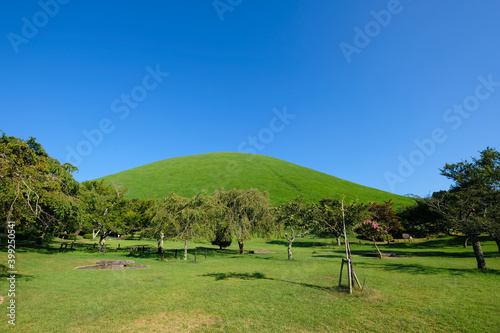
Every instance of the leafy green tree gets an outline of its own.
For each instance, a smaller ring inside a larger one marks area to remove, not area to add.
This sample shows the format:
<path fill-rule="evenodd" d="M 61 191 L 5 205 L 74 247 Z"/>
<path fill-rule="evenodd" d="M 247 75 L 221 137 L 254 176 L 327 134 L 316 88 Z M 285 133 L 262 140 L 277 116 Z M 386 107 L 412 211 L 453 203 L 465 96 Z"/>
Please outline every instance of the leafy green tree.
<path fill-rule="evenodd" d="M 166 199 L 163 211 L 165 229 L 171 236 L 184 241 L 184 260 L 187 260 L 188 241 L 194 239 L 194 240 L 203 239 L 213 239 L 215 226 L 214 228 L 216 214 L 218 206 L 214 205 L 211 197 L 204 192 L 200 192 L 199 194 L 191 198 L 183 198 L 173 193 Z"/>
<path fill-rule="evenodd" d="M 346 228 L 350 229 L 356 224 L 368 218 L 367 210 L 369 205 L 357 202 L 359 201 L 344 202 L 340 199 L 324 198 L 316 205 L 315 214 L 315 218 L 318 222 L 318 233 L 324 235 L 331 235 L 336 238 L 338 247 L 340 244 L 340 239 L 343 235 L 344 230 L 342 225 L 345 219 Z"/>
<path fill-rule="evenodd" d="M 268 193 L 253 189 L 244 190 L 242 189 L 233 189 L 229 191 L 220 190 L 215 192 L 213 196 L 217 207 L 222 207 L 220 215 L 227 223 L 228 228 L 233 236 L 237 239 L 240 251 L 242 255 L 244 248 L 244 241 L 252 238 L 255 233 L 259 233 L 263 236 L 267 236 L 276 232 L 276 227 L 269 203 Z"/>
<path fill-rule="evenodd" d="M 314 211 L 315 208 L 313 203 L 308 204 L 304 203 L 302 197 L 298 196 L 295 200 L 290 200 L 281 205 L 276 208 L 275 213 L 276 219 L 288 243 L 288 259 L 293 260 L 292 247 L 293 243 L 297 237 L 302 237 L 313 230 L 317 229 Z"/>
<path fill-rule="evenodd" d="M 429 204 L 427 198 L 416 198 L 416 205 L 407 206 L 398 211 L 398 215 L 403 229 L 414 237 L 425 237 L 432 234 L 449 233 L 451 227 L 443 218 L 441 214 L 434 210 L 432 208 Z"/>
<path fill-rule="evenodd" d="M 67 163 L 62 165 L 47 154 L 40 143 L 33 138 L 26 140 L 8 136 L 3 131 L 0 142 L 0 217 L 6 221 L 15 221 L 22 230 L 34 227 L 39 230 L 39 236 L 37 242 L 41 244 L 46 233 L 60 229 L 68 229 L 78 225 L 80 214 L 80 203 L 76 197 L 78 190 L 78 183 L 73 178 L 72 173 L 78 169 Z"/>
<path fill-rule="evenodd" d="M 449 191 L 435 192 L 429 202 L 436 211 L 443 215 L 454 230 L 464 233 L 471 240 L 478 268 L 486 271 L 487 267 L 479 239 L 479 234 L 488 233 L 494 238 L 498 238 L 498 202 L 500 186 L 500 153 L 489 147 L 480 152 L 480 157 L 453 164 L 446 164 L 441 171 L 442 175 L 454 181 Z"/>
<path fill-rule="evenodd" d="M 127 220 L 123 218 L 127 210 L 127 202 L 124 196 L 128 190 L 124 187 L 120 187 L 112 185 L 107 185 L 102 181 L 88 181 L 81 183 L 79 196 L 84 205 L 85 213 L 85 218 L 89 221 L 93 228 L 97 230 L 99 237 L 99 248 L 102 252 L 104 248 L 106 239 L 110 234 L 122 232 L 128 228 L 126 224 Z"/>
<path fill-rule="evenodd" d="M 152 236 L 155 237 L 158 243 L 158 252 L 161 253 L 164 247 L 164 239 L 166 235 L 167 237 L 169 232 L 169 228 L 173 224 L 173 220 L 176 218 L 176 214 L 178 214 L 180 197 L 172 193 L 167 197 L 158 199 L 149 207 L 149 212 L 152 217 L 151 222 L 151 228 Z M 171 237 L 175 237 L 173 230 L 172 233 Z"/>

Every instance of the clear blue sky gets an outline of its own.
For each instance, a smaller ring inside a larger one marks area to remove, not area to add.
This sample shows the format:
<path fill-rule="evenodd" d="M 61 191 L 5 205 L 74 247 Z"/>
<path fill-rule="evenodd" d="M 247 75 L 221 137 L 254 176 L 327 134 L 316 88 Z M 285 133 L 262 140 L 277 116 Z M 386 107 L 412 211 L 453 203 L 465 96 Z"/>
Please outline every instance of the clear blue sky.
<path fill-rule="evenodd" d="M 81 182 L 163 159 L 186 155 L 227 151 L 256 152 L 278 158 L 364 185 L 401 194 L 413 193 L 422 196 L 450 187 L 449 181 L 438 173 L 444 164 L 468 159 L 489 146 L 500 150 L 500 1 L 314 1 L 214 0 L 200 1 L 130 1 L 26 0 L 2 2 L 0 6 L 0 128 L 8 135 L 23 138 L 36 137 L 50 155 L 61 161 L 76 164 L 80 170 L 74 177 Z"/>

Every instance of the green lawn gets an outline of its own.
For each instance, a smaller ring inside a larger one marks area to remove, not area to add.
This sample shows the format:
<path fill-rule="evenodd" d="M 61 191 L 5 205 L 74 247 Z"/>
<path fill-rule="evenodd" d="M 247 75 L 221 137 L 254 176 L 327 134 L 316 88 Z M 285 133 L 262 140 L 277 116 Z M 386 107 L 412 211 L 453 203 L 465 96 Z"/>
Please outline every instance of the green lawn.
<path fill-rule="evenodd" d="M 206 243 L 191 243 L 188 262 L 175 260 L 173 249 L 178 248 L 181 257 L 181 242 L 166 242 L 168 261 L 162 262 L 155 253 L 136 253 L 130 258 L 125 247 L 142 244 L 156 246 L 154 241 L 109 241 L 106 255 L 93 252 L 91 242 L 78 244 L 73 251 L 60 252 L 58 242 L 42 249 L 28 248 L 17 249 L 16 314 L 16 329 L 24 332 L 291 332 L 495 332 L 500 326 L 499 306 L 500 290 L 500 260 L 494 241 L 482 242 L 490 271 L 484 273 L 477 270 L 471 247 L 465 249 L 451 238 L 412 243 L 395 243 L 388 247 L 381 245 L 383 251 L 396 253 L 399 257 L 382 259 L 362 257 L 362 253 L 375 251 L 369 242 L 360 245 L 353 239 L 352 248 L 355 271 L 366 287 L 364 292 L 357 291 L 352 295 L 337 287 L 343 248 L 330 245 L 332 241 L 306 238 L 295 242 L 293 262 L 287 260 L 286 247 L 282 241 L 267 242 L 259 239 L 246 242 L 246 249 L 266 249 L 275 253 L 238 255 L 236 243 L 223 252 Z M 77 266 L 91 265 L 102 259 L 133 259 L 149 268 L 132 270 L 75 270 Z M 3 262 L 0 286 L 0 293 L 3 297 L 1 331 L 8 327 L 6 314 L 7 290 L 6 274 L 7 254 L 4 246 L 0 255 Z M 193 263 L 195 245 L 198 249 L 198 263 Z M 208 247 L 208 258 L 203 256 Z"/>

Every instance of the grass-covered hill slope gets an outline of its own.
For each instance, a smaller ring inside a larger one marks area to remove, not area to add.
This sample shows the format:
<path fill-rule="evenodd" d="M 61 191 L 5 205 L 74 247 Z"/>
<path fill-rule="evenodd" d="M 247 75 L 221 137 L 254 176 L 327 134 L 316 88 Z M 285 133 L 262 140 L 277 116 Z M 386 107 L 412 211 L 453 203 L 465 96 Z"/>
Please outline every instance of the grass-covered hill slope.
<path fill-rule="evenodd" d="M 282 203 L 299 195 L 308 200 L 317 201 L 325 197 L 340 198 L 344 194 L 347 200 L 358 199 L 362 202 L 387 200 L 392 199 L 396 207 L 413 203 L 413 199 L 363 186 L 320 172 L 271 157 L 262 155 L 235 153 L 211 153 L 173 158 L 156 162 L 104 177 L 105 182 L 125 186 L 129 188 L 128 198 L 153 198 L 166 196 L 171 192 L 188 197 L 195 195 L 203 188 L 210 193 L 219 188 L 227 189 L 238 188 L 242 189 L 255 188 L 269 192 L 271 203 L 276 204 Z"/>

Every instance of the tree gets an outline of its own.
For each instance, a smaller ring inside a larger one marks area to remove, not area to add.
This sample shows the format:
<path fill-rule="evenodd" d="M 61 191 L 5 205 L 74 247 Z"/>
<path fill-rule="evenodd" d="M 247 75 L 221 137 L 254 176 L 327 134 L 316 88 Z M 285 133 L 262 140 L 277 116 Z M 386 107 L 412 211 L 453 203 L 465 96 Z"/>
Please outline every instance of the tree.
<path fill-rule="evenodd" d="M 127 202 L 124 196 L 128 190 L 124 187 L 104 184 L 103 180 L 99 181 L 88 181 L 81 183 L 79 196 L 84 204 L 85 210 L 85 218 L 89 221 L 93 228 L 98 230 L 99 237 L 99 250 L 103 251 L 106 238 L 113 233 L 117 233 L 122 232 L 128 228 L 126 224 L 127 220 L 124 215 L 127 209 Z"/>
<path fill-rule="evenodd" d="M 276 208 L 275 213 L 276 219 L 280 226 L 288 243 L 288 259 L 293 260 L 292 245 L 296 238 L 297 237 L 302 237 L 311 231 L 316 229 L 316 221 L 314 218 L 314 203 L 306 204 L 304 203 L 302 197 L 298 196 L 295 200 L 290 200 L 281 205 Z"/>
<path fill-rule="evenodd" d="M 151 228 L 152 236 L 157 240 L 158 246 L 158 253 L 162 253 L 164 246 L 164 239 L 166 235 L 169 231 L 169 228 L 173 222 L 178 211 L 179 204 L 178 203 L 179 199 L 176 195 L 172 193 L 168 197 L 162 198 L 155 200 L 153 204 L 149 207 L 149 212 L 152 217 L 151 220 Z"/>
<path fill-rule="evenodd" d="M 386 234 L 388 245 L 389 243 L 389 235 L 396 237 L 400 237 L 403 229 L 399 221 L 399 218 L 393 210 L 392 207 L 393 203 L 390 199 L 389 201 L 384 201 L 384 204 L 372 203 L 368 210 L 368 211 L 371 216 L 372 220 L 386 227 L 384 230 L 386 230 Z"/>
<path fill-rule="evenodd" d="M 78 169 L 67 163 L 62 165 L 56 160 L 49 156 L 34 137 L 27 140 L 7 136 L 3 131 L 0 141 L 0 215 L 6 221 L 15 221 L 22 228 L 36 227 L 39 231 L 38 244 L 42 244 L 45 234 L 50 231 L 73 227 L 79 223 L 80 203 L 76 197 L 78 190 L 78 183 L 73 178 L 72 173 Z"/>
<path fill-rule="evenodd" d="M 259 232 L 262 236 L 266 236 L 275 233 L 274 217 L 269 206 L 269 198 L 267 192 L 262 192 L 256 189 L 250 189 L 246 190 L 240 189 L 233 189 L 229 191 L 220 190 L 215 192 L 213 196 L 216 202 L 215 205 L 222 208 L 221 215 L 226 222 L 231 234 L 237 239 L 241 255 L 244 249 L 244 241 L 251 238 L 253 234 Z"/>
<path fill-rule="evenodd" d="M 188 241 L 192 239 L 211 239 L 214 235 L 214 225 L 218 207 L 214 205 L 211 197 L 204 192 L 200 192 L 199 194 L 191 198 L 184 198 L 172 193 L 165 202 L 166 206 L 164 207 L 165 215 L 165 220 L 168 224 L 166 229 L 168 233 L 176 238 L 184 241 L 184 260 L 187 260 L 187 255 Z"/>
<path fill-rule="evenodd" d="M 449 233 L 450 225 L 443 218 L 441 214 L 431 208 L 428 202 L 428 198 L 416 198 L 416 205 L 407 206 L 401 209 L 397 214 L 400 218 L 401 224 L 405 231 L 415 237 L 424 237 L 433 234 L 437 234 L 442 232 Z"/>
<path fill-rule="evenodd" d="M 318 233 L 328 235 L 332 235 L 336 238 L 338 247 L 340 244 L 340 239 L 343 235 L 343 222 L 345 219 L 346 228 L 351 227 L 368 217 L 367 212 L 368 205 L 353 201 L 346 203 L 338 199 L 325 198 L 319 201 L 315 208 L 315 217 L 318 222 Z"/>
<path fill-rule="evenodd" d="M 363 236 L 364 238 L 372 240 L 380 258 L 381 260 L 383 256 L 376 243 L 376 241 L 382 239 L 383 235 L 387 235 L 387 227 L 379 224 L 370 220 L 367 220 L 357 226 L 353 231 Z"/>
<path fill-rule="evenodd" d="M 442 175 L 454 181 L 449 191 L 435 192 L 429 202 L 435 210 L 441 214 L 456 231 L 464 233 L 471 240 L 478 268 L 486 271 L 487 267 L 479 239 L 479 235 L 483 233 L 489 233 L 494 239 L 499 237 L 498 233 L 498 202 L 500 187 L 500 153 L 489 147 L 480 152 L 479 159 L 473 158 L 471 162 L 465 161 L 453 164 L 447 164 L 440 170 Z"/>

